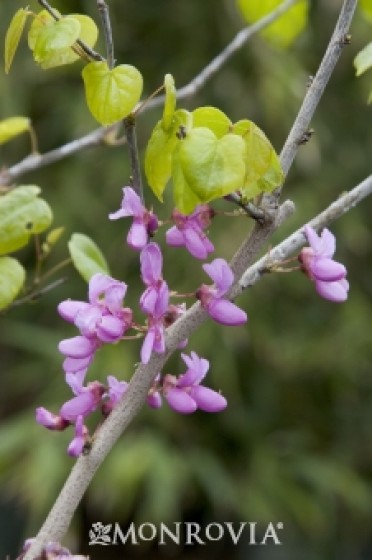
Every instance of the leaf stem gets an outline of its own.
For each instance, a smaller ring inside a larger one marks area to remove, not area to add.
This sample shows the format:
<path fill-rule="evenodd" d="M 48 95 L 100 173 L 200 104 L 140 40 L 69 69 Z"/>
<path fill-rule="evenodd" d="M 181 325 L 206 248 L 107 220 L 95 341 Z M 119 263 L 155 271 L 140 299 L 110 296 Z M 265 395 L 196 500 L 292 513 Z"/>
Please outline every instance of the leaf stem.
<path fill-rule="evenodd" d="M 142 203 L 144 203 L 144 198 L 141 174 L 137 141 L 135 125 L 135 118 L 133 114 L 131 114 L 123 120 L 124 128 L 127 141 L 128 149 L 130 160 L 131 170 L 132 174 L 131 179 L 132 186 L 136 193 L 140 196 Z"/>
<path fill-rule="evenodd" d="M 108 6 L 105 0 L 97 0 L 97 5 L 100 15 L 102 22 L 105 39 L 107 59 L 107 64 L 110 69 L 114 68 L 115 63 L 114 54 L 114 45 L 113 40 L 112 29 Z"/>

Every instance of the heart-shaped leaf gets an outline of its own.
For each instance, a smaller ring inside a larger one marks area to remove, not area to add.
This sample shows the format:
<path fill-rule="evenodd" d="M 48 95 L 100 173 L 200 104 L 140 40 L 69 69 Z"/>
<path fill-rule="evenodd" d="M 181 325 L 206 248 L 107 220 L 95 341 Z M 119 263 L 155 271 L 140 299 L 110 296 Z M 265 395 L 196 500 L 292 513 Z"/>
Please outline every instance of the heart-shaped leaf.
<path fill-rule="evenodd" d="M 30 119 L 26 117 L 19 116 L 15 117 L 11 117 L 0 121 L 0 144 L 5 143 L 17 136 L 29 130 L 30 126 Z"/>
<path fill-rule="evenodd" d="M 44 200 L 39 198 L 38 195 L 41 191 L 39 187 L 35 186 L 19 186 L 8 193 L 0 197 L 0 255 L 5 254 L 16 250 L 27 244 L 31 235 L 43 232 L 50 226 L 53 217 L 52 212 L 49 206 Z"/>
<path fill-rule="evenodd" d="M 263 37 L 277 46 L 285 48 L 289 46 L 306 27 L 308 19 L 308 0 L 301 0 L 297 2 L 275 21 L 264 29 L 261 33 Z M 270 13 L 282 3 L 282 0 L 262 0 L 258 1 L 246 0 L 237 0 L 238 5 L 244 17 L 249 24 L 253 23 Z"/>
<path fill-rule="evenodd" d="M 163 200 L 163 193 L 167 183 L 171 177 L 172 157 L 173 152 L 180 141 L 180 127 L 182 127 L 183 133 L 187 133 L 192 125 L 192 115 L 187 111 L 182 109 L 176 111 L 173 115 L 171 126 L 165 131 L 162 121 L 158 121 L 153 131 L 147 146 L 145 154 L 145 173 L 149 185 L 159 200 Z"/>
<path fill-rule="evenodd" d="M 60 54 L 60 51 L 65 51 L 69 52 L 69 48 L 75 43 L 79 36 L 81 28 L 79 21 L 77 19 L 70 17 L 65 17 L 48 25 L 42 27 L 37 37 L 33 51 L 33 55 L 36 62 L 42 65 L 50 67 L 50 61 L 56 54 Z"/>
<path fill-rule="evenodd" d="M 0 257 L 0 310 L 5 308 L 14 301 L 25 282 L 25 271 L 21 264 L 16 259 L 6 256 L 4 257 Z"/>
<path fill-rule="evenodd" d="M 174 164 L 172 170 L 172 176 L 174 184 L 174 197 L 177 208 L 184 213 L 191 213 L 197 203 L 210 201 L 228 194 L 240 188 L 243 184 L 245 173 L 245 143 L 241 136 L 234 134 L 228 134 L 219 139 L 210 129 L 202 127 L 192 129 L 182 141 L 173 155 Z"/>
<path fill-rule="evenodd" d="M 165 93 L 165 101 L 162 120 L 162 128 L 166 131 L 171 127 L 176 106 L 176 91 L 174 79 L 171 74 L 166 74 L 164 79 Z"/>
<path fill-rule="evenodd" d="M 84 279 L 88 282 L 95 273 L 109 274 L 109 269 L 105 258 L 96 243 L 87 236 L 80 233 L 74 233 L 68 243 L 68 246 L 71 258 L 75 267 Z"/>
<path fill-rule="evenodd" d="M 108 66 L 105 62 L 91 62 L 83 69 L 82 76 L 84 81 L 86 98 L 89 109 L 92 114 L 101 125 L 110 125 L 128 116 L 138 102 L 142 93 L 143 83 L 142 75 L 135 67 L 128 65 L 120 65 L 110 70 Z"/>
<path fill-rule="evenodd" d="M 18 47 L 19 43 L 29 12 L 25 9 L 21 8 L 16 12 L 11 21 L 6 33 L 5 42 L 5 49 L 4 53 L 5 65 L 5 70 L 6 74 L 8 74 L 16 51 Z"/>
<path fill-rule="evenodd" d="M 95 45 L 98 35 L 98 29 L 95 23 L 90 17 L 80 14 L 73 14 L 61 19 L 57 22 L 46 10 L 42 10 L 35 18 L 30 28 L 28 36 L 28 43 L 31 50 L 33 51 L 35 60 L 40 64 L 43 69 L 47 69 L 63 65 L 70 64 L 78 60 L 81 57 L 74 51 L 72 47 L 76 47 L 75 43 L 76 39 L 80 39 L 86 43 L 91 49 Z M 78 22 L 80 26 L 80 30 L 74 42 L 66 45 L 66 40 L 61 32 L 55 32 L 55 26 L 65 19 L 72 19 Z M 43 53 L 40 61 L 36 56 L 39 41 L 43 39 L 44 34 L 51 34 L 53 37 L 53 33 L 60 34 L 61 44 L 65 41 L 65 46 L 58 47 L 58 40 L 56 46 L 56 36 L 49 45 L 49 49 Z M 56 15 L 60 17 L 59 11 L 55 10 Z"/>

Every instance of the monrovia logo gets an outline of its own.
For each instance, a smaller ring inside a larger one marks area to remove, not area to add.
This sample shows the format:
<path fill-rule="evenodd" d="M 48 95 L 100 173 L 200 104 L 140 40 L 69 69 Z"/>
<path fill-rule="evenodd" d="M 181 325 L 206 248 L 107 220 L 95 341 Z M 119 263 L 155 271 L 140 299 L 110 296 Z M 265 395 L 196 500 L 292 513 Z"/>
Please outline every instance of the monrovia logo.
<path fill-rule="evenodd" d="M 122 530 L 118 523 L 104 525 L 100 522 L 94 523 L 89 533 L 90 540 L 89 545 L 115 545 L 124 544 L 138 545 L 142 542 L 156 541 L 158 545 L 165 545 L 172 542 L 178 545 L 205 545 L 209 542 L 215 542 L 225 538 L 230 538 L 234 545 L 238 544 L 242 537 L 248 540 L 248 545 L 264 545 L 271 544 L 278 545 L 282 544 L 277 531 L 283 529 L 283 523 L 279 522 L 275 524 L 271 522 L 262 530 L 257 527 L 257 522 L 245 522 L 224 522 L 220 523 L 214 522 L 210 523 L 203 528 L 198 522 L 176 522 L 169 526 L 163 523 L 158 525 L 148 522 L 141 523 L 137 528 L 133 521 L 126 530 Z"/>

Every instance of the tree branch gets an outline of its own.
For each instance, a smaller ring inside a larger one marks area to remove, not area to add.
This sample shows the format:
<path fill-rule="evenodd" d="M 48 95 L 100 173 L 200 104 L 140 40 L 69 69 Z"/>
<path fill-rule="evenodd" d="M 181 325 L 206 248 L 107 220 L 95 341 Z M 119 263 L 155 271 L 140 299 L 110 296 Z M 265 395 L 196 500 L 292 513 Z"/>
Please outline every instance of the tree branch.
<path fill-rule="evenodd" d="M 131 183 L 133 188 L 140 197 L 143 204 L 144 202 L 144 197 L 140 165 L 137 141 L 136 131 L 135 116 L 131 114 L 123 120 L 125 133 L 127 142 L 129 155 L 132 174 L 131 179 Z"/>
<path fill-rule="evenodd" d="M 114 46 L 112 32 L 112 28 L 109 13 L 109 9 L 107 3 L 103 0 L 97 0 L 97 5 L 101 18 L 104 32 L 106 48 L 107 58 L 107 64 L 110 69 L 112 69 L 115 63 L 114 54 Z"/>

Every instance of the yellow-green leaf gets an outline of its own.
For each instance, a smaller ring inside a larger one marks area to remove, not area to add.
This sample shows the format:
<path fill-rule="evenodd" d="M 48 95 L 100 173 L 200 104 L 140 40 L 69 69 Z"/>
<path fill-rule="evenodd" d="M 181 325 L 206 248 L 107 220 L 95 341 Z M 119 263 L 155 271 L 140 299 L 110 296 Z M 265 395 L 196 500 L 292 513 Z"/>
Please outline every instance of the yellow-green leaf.
<path fill-rule="evenodd" d="M 51 68 L 72 63 L 78 60 L 80 57 L 73 49 L 75 42 L 73 44 L 59 48 L 53 48 L 43 55 L 42 60 L 35 60 L 40 64 L 43 69 Z M 42 10 L 34 19 L 29 31 L 28 38 L 29 48 L 34 51 L 41 35 L 42 38 L 44 33 L 52 33 L 57 23 L 46 10 Z M 76 39 L 80 39 L 86 43 L 91 49 L 95 45 L 98 35 L 98 29 L 95 23 L 90 17 L 80 14 L 71 14 L 63 19 L 72 19 L 76 21 L 80 24 L 80 30 Z M 57 16 L 61 17 L 59 12 L 55 10 Z M 46 28 L 50 28 L 48 32 L 45 31 Z"/>
<path fill-rule="evenodd" d="M 56 54 L 60 54 L 60 51 L 65 51 L 69 52 L 69 48 L 74 44 L 79 36 L 81 27 L 79 22 L 77 19 L 70 17 L 65 17 L 48 25 L 42 27 L 37 37 L 33 51 L 33 55 L 36 62 L 45 66 L 51 67 L 50 61 Z"/>
<path fill-rule="evenodd" d="M 187 111 L 182 109 L 176 111 L 173 116 L 171 125 L 166 132 L 164 129 L 162 121 L 158 121 L 153 131 L 147 146 L 145 154 L 145 174 L 149 185 L 159 200 L 163 202 L 163 193 L 167 183 L 171 177 L 172 158 L 172 154 L 179 142 L 180 126 L 186 135 L 192 125 L 192 115 Z"/>
<path fill-rule="evenodd" d="M 19 116 L 15 117 L 11 117 L 0 121 L 0 144 L 4 144 L 15 137 L 29 130 L 30 126 L 30 119 L 26 117 Z"/>
<path fill-rule="evenodd" d="M 232 123 L 228 117 L 220 110 L 214 107 L 208 106 L 204 107 L 200 107 L 193 111 L 193 128 L 204 127 L 208 128 L 215 134 L 217 138 L 220 138 L 229 132 L 231 133 Z"/>
<path fill-rule="evenodd" d="M 17 296 L 25 282 L 25 270 L 18 260 L 7 256 L 3 257 L 0 257 L 0 311 L 12 303 Z"/>
<path fill-rule="evenodd" d="M 165 93 L 165 101 L 162 120 L 162 128 L 166 131 L 172 126 L 173 118 L 175 112 L 176 106 L 176 92 L 175 83 L 172 74 L 166 74 L 164 79 Z"/>
<path fill-rule="evenodd" d="M 354 65 L 356 69 L 356 75 L 359 76 L 372 67 L 372 42 L 368 43 L 357 55 L 354 60 Z"/>
<path fill-rule="evenodd" d="M 308 20 L 308 0 L 301 0 L 296 3 L 275 21 L 264 29 L 261 33 L 268 41 L 280 47 L 288 47 L 306 27 Z M 276 9 L 282 2 L 282 0 L 236 0 L 243 16 L 249 24 L 253 23 Z"/>
<path fill-rule="evenodd" d="M 188 213 L 192 212 L 198 201 L 207 202 L 228 194 L 238 189 L 243 185 L 245 173 L 245 143 L 241 136 L 234 134 L 228 134 L 219 139 L 210 129 L 203 127 L 192 129 L 180 143 L 174 154 L 174 163 L 172 174 L 174 185 L 174 195 L 176 206 L 181 212 Z"/>
<path fill-rule="evenodd" d="M 244 182 L 241 189 L 242 194 L 247 198 L 252 198 L 264 191 L 270 192 L 281 184 L 283 180 L 283 175 L 278 157 L 272 145 L 262 130 L 250 120 L 244 119 L 234 124 L 233 129 L 234 133 L 240 135 L 243 139 L 245 143 L 245 162 L 246 168 Z"/>
<path fill-rule="evenodd" d="M 68 243 L 68 246 L 71 258 L 75 267 L 84 279 L 88 282 L 93 275 L 97 273 L 109 274 L 109 269 L 105 258 L 96 243 L 87 236 L 80 233 L 74 233 Z"/>
<path fill-rule="evenodd" d="M 142 75 L 135 67 L 128 65 L 120 65 L 110 70 L 106 62 L 91 62 L 83 69 L 82 76 L 84 81 L 86 98 L 89 109 L 96 120 L 103 125 L 110 125 L 128 116 L 138 102 L 142 94 L 143 82 Z"/>
<path fill-rule="evenodd" d="M 29 13 L 26 9 L 22 8 L 16 12 L 11 21 L 6 33 L 5 42 L 5 49 L 4 53 L 5 63 L 5 71 L 8 75 L 14 57 L 19 44 L 20 39 Z"/>
<path fill-rule="evenodd" d="M 55 245 L 63 234 L 65 229 L 63 226 L 52 229 L 49 233 L 46 238 L 46 242 L 51 246 Z"/>
<path fill-rule="evenodd" d="M 52 221 L 52 212 L 48 204 L 37 196 L 41 191 L 39 187 L 35 186 L 20 186 L 0 197 L 0 255 L 15 251 L 27 244 L 31 235 L 43 232 L 49 227 Z"/>

